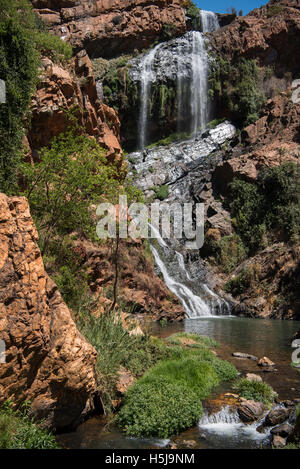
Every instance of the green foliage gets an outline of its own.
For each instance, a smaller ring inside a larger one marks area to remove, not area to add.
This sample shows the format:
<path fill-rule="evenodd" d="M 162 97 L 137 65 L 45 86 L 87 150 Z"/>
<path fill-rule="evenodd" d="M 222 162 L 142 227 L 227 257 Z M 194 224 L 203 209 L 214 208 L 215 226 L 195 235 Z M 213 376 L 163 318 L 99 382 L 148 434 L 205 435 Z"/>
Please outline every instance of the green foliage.
<path fill-rule="evenodd" d="M 224 291 L 225 291 L 232 294 L 233 296 L 237 296 L 245 292 L 251 285 L 253 281 L 253 269 L 250 267 L 248 267 L 242 270 L 242 271 L 232 279 L 227 282 L 224 287 Z"/>
<path fill-rule="evenodd" d="M 286 163 L 278 167 L 268 168 L 260 172 L 257 183 L 250 183 L 236 179 L 231 183 L 230 188 L 229 206 L 231 214 L 234 218 L 237 232 L 243 241 L 244 245 L 248 247 L 250 253 L 255 252 L 259 247 L 264 247 L 266 234 L 267 230 L 278 230 L 286 240 L 296 240 L 299 234 L 300 216 L 300 210 L 297 195 L 297 183 L 296 166 L 291 163 Z"/>
<path fill-rule="evenodd" d="M 54 437 L 46 431 L 40 428 L 38 424 L 33 421 L 28 415 L 27 406 L 20 410 L 14 410 L 9 400 L 0 407 L 0 449 L 57 449 L 58 447 Z"/>
<path fill-rule="evenodd" d="M 163 378 L 147 383 L 140 383 L 132 387 L 127 393 L 124 404 L 116 419 L 118 424 L 124 429 L 127 435 L 134 436 L 156 436 L 161 438 L 165 438 L 173 434 L 177 434 L 184 429 L 193 426 L 198 421 L 202 414 L 202 405 L 195 394 L 182 382 L 174 384 Z"/>
<path fill-rule="evenodd" d="M 167 185 L 161 185 L 163 186 L 155 187 L 153 189 L 155 193 L 155 197 L 161 201 L 165 200 L 168 197 L 169 193 L 169 186 Z"/>
<path fill-rule="evenodd" d="M 183 345 L 194 348 L 202 348 L 203 346 L 211 348 L 214 348 L 218 346 L 218 342 L 213 339 L 209 337 L 196 334 L 187 333 L 183 332 L 179 332 L 172 335 L 165 340 L 170 344 L 179 345 Z"/>
<path fill-rule="evenodd" d="M 224 110 L 239 126 L 244 127 L 254 122 L 258 119 L 261 108 L 265 101 L 265 97 L 258 87 L 259 77 L 259 72 L 255 60 L 248 60 L 243 58 L 233 64 L 219 56 L 213 63 L 210 79 L 210 86 L 211 94 L 216 100 L 224 116 Z"/>
<path fill-rule="evenodd" d="M 262 402 L 266 404 L 272 403 L 277 395 L 277 394 L 267 383 L 252 380 L 248 380 L 242 377 L 235 385 L 235 389 L 239 395 L 239 396 L 243 397 L 248 400 L 253 400 L 257 402 Z"/>
<path fill-rule="evenodd" d="M 29 125 L 29 117 L 28 113 L 31 97 L 34 92 L 38 77 L 38 67 L 41 54 L 49 54 L 55 61 L 63 58 L 69 59 L 73 53 L 71 47 L 60 39 L 48 33 L 41 21 L 34 12 L 31 3 L 26 0 L 0 0 L 0 79 L 6 82 L 6 103 L 0 105 L 0 190 L 8 194 L 16 194 L 18 186 L 18 169 L 23 156 L 21 150 L 24 133 L 24 122 L 27 118 L 27 125 Z"/>
<path fill-rule="evenodd" d="M 19 151 L 22 145 L 24 116 L 29 106 L 31 96 L 34 90 L 37 79 L 38 56 L 27 28 L 33 18 L 27 2 L 0 0 L 0 78 L 6 82 L 6 104 L 0 104 L 0 191 L 10 194 L 15 192 L 17 182 L 16 175 L 21 156 Z"/>
<path fill-rule="evenodd" d="M 186 8 L 186 16 L 190 18 L 192 23 L 193 29 L 196 30 L 200 30 L 201 24 L 201 19 L 199 14 L 199 10 L 201 10 L 191 1 L 187 2 L 189 3 Z"/>
<path fill-rule="evenodd" d="M 90 205 L 101 201 L 104 193 L 108 199 L 117 201 L 120 186 L 117 180 L 116 169 L 111 165 L 106 164 L 105 153 L 101 146 L 93 139 L 83 135 L 79 135 L 72 131 L 68 131 L 53 140 L 51 146 L 40 151 L 39 161 L 33 166 L 29 163 L 24 163 L 21 167 L 26 186 L 24 194 L 29 200 L 31 211 L 40 230 L 48 238 L 51 233 L 65 234 L 77 231 L 83 234 L 91 234 L 95 229 L 91 218 Z"/>
<path fill-rule="evenodd" d="M 237 234 L 234 234 L 230 236 L 224 236 L 219 241 L 208 235 L 205 238 L 205 242 L 203 247 L 201 250 L 201 254 L 203 257 L 207 257 L 211 256 L 215 259 L 216 263 L 220 266 L 223 272 L 229 273 L 235 269 L 242 261 L 246 259 L 247 255 L 247 250 L 244 245 L 241 239 Z"/>
<path fill-rule="evenodd" d="M 33 39 L 35 43 L 37 50 L 44 56 L 50 57 L 53 61 L 57 62 L 61 62 L 70 60 L 73 54 L 73 50 L 71 45 L 63 40 L 59 37 L 52 34 L 48 32 L 42 31 L 35 31 L 33 35 Z"/>
<path fill-rule="evenodd" d="M 272 17 L 277 15 L 283 11 L 283 7 L 280 5 L 268 5 L 267 13 L 266 14 L 268 18 Z"/>
<path fill-rule="evenodd" d="M 191 136 L 191 134 L 187 132 L 181 132 L 179 133 L 173 133 L 169 135 L 169 136 L 159 140 L 147 146 L 149 149 L 161 146 L 167 146 L 175 142 L 176 142 L 189 139 Z"/>
<path fill-rule="evenodd" d="M 198 421 L 202 413 L 201 399 L 207 398 L 214 387 L 218 385 L 220 381 L 234 379 L 237 375 L 237 371 L 234 366 L 217 358 L 208 348 L 217 344 L 212 339 L 194 334 L 178 333 L 166 339 L 170 359 L 161 361 L 147 372 L 140 380 L 131 387 L 127 393 L 123 407 L 117 417 L 117 423 L 125 430 L 128 435 L 137 436 L 152 436 L 167 437 L 193 425 Z"/>
<path fill-rule="evenodd" d="M 124 175 L 120 173 L 117 167 L 107 161 L 104 149 L 91 137 L 84 135 L 80 135 L 79 130 L 74 122 L 73 129 L 53 139 L 50 147 L 41 149 L 38 161 L 33 165 L 24 161 L 20 166 L 24 187 L 23 194 L 28 198 L 32 214 L 40 235 L 39 244 L 49 273 L 60 289 L 65 300 L 71 308 L 78 309 L 88 290 L 88 280 L 84 265 L 85 260 L 73 245 L 71 234 L 78 238 L 82 236 L 97 242 L 96 227 L 95 206 L 102 202 L 118 203 L 120 194 L 127 194 L 129 204 L 141 200 L 141 192 L 134 187 L 130 180 L 123 181 Z"/>
<path fill-rule="evenodd" d="M 168 23 L 170 24 L 163 24 L 161 34 L 161 38 L 163 41 L 167 41 L 177 36 L 178 34 L 178 29 L 176 25 L 172 23 Z"/>
<path fill-rule="evenodd" d="M 97 318 L 91 314 L 84 307 L 79 311 L 76 322 L 79 328 L 82 333 L 90 343 L 94 346 L 98 353 L 97 367 L 99 374 L 99 389 L 102 395 L 102 400 L 108 413 L 111 409 L 111 402 L 115 396 L 115 385 L 118 378 L 117 374 L 121 366 L 129 370 L 134 376 L 139 377 L 148 369 L 162 359 L 168 357 L 167 349 L 163 341 L 146 335 L 142 336 L 130 335 L 128 330 L 124 329 L 121 319 L 116 315 L 112 313 L 102 314 Z"/>

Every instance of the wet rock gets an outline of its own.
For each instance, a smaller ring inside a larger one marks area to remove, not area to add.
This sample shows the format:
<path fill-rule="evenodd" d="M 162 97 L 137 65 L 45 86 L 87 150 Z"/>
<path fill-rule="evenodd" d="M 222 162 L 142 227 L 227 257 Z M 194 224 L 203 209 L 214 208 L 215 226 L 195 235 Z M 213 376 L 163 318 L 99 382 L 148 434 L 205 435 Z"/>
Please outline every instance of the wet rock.
<path fill-rule="evenodd" d="M 257 362 L 258 366 L 265 367 L 271 367 L 275 366 L 275 362 L 274 364 L 268 357 L 263 357 Z"/>
<path fill-rule="evenodd" d="M 236 358 L 245 359 L 253 360 L 254 361 L 258 361 L 258 358 L 255 356 L 250 354 L 238 352 L 234 352 L 233 354 L 232 352 L 232 356 Z"/>
<path fill-rule="evenodd" d="M 274 435 L 278 435 L 284 438 L 285 438 L 292 434 L 293 432 L 293 428 L 290 424 L 286 423 L 274 427 L 271 431 L 271 434 Z"/>
<path fill-rule="evenodd" d="M 271 442 L 273 447 L 276 448 L 284 448 L 282 447 L 286 446 L 286 438 L 284 438 L 278 435 L 273 435 Z"/>
<path fill-rule="evenodd" d="M 242 402 L 238 408 L 238 414 L 240 418 L 243 422 L 252 422 L 262 417 L 263 414 L 265 410 L 265 406 L 263 403 L 252 401 L 254 400 L 247 400 Z"/>
<path fill-rule="evenodd" d="M 196 444 L 197 444 L 195 440 L 181 440 L 180 438 L 176 438 L 169 443 L 167 447 L 169 449 L 191 449 L 195 448 Z"/>
<path fill-rule="evenodd" d="M 263 381 L 261 377 L 259 375 L 252 373 L 247 373 L 246 375 L 246 379 L 250 381 L 262 382 Z"/>
<path fill-rule="evenodd" d="M 190 189 L 191 183 L 186 176 L 196 168 L 199 170 L 207 166 L 207 156 L 218 149 L 224 142 L 230 139 L 235 135 L 236 129 L 232 124 L 227 121 L 208 131 L 207 136 L 197 139 L 194 141 L 188 140 L 162 147 L 158 147 L 147 149 L 142 152 L 135 152 L 128 155 L 128 158 L 131 176 L 136 179 L 136 184 L 149 196 L 153 195 L 153 187 L 169 184 L 176 185 L 172 188 L 172 192 L 176 194 L 177 199 L 184 196 Z M 201 188 L 199 195 L 203 192 Z M 137 172 L 138 177 L 134 177 Z"/>
<path fill-rule="evenodd" d="M 269 426 L 275 426 L 281 424 L 287 420 L 289 416 L 290 412 L 289 410 L 283 407 L 280 408 L 271 410 L 267 415 L 264 422 L 264 425 Z"/>

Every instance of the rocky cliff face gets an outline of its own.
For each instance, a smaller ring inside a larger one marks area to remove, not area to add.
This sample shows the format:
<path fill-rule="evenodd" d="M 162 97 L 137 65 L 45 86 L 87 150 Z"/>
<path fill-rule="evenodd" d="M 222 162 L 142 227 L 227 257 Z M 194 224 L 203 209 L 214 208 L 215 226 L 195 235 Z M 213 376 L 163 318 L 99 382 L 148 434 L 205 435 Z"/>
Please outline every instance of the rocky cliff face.
<path fill-rule="evenodd" d="M 87 50 L 91 58 L 102 56 L 109 57 L 137 49 L 147 48 L 166 31 L 172 29 L 172 34 L 179 35 L 186 31 L 185 13 L 179 0 L 140 0 L 136 1 L 126 0 L 102 0 L 98 1 L 80 0 L 61 1 L 37 0 L 31 1 L 43 19 L 55 33 L 71 43 L 77 51 L 83 48 Z"/>
<path fill-rule="evenodd" d="M 283 73 L 288 70 L 293 73 L 299 72 L 299 65 L 298 56 L 300 45 L 300 6 L 298 0 L 272 0 L 267 5 L 253 11 L 244 17 L 238 17 L 228 26 L 223 28 L 212 36 L 212 42 L 218 53 L 223 53 L 234 60 L 242 57 L 258 59 L 261 65 L 274 66 L 277 72 Z"/>
<path fill-rule="evenodd" d="M 57 429 L 74 426 L 92 408 L 92 396 L 96 388 L 95 366 L 96 360 L 96 353 L 78 331 L 69 311 L 55 285 L 50 279 L 45 271 L 40 251 L 37 245 L 37 233 L 31 217 L 26 199 L 21 197 L 7 197 L 0 193 L 0 337 L 6 344 L 6 363 L 0 365 L 0 403 L 9 398 L 17 404 L 27 400 L 31 402 L 34 415 L 40 419 L 45 419 L 45 425 L 50 428 Z"/>
<path fill-rule="evenodd" d="M 96 138 L 99 143 L 107 150 L 108 157 L 120 159 L 122 151 L 119 141 L 120 135 L 120 123 L 117 113 L 111 108 L 100 102 L 98 98 L 96 84 L 91 62 L 86 52 L 82 50 L 73 58 L 69 64 L 64 66 L 53 63 L 49 58 L 42 59 L 42 67 L 36 94 L 33 98 L 31 108 L 31 123 L 27 135 L 28 144 L 33 154 L 40 148 L 49 144 L 52 138 L 65 131 L 70 122 L 71 112 L 78 120 L 79 125 L 83 127 L 88 134 Z"/>

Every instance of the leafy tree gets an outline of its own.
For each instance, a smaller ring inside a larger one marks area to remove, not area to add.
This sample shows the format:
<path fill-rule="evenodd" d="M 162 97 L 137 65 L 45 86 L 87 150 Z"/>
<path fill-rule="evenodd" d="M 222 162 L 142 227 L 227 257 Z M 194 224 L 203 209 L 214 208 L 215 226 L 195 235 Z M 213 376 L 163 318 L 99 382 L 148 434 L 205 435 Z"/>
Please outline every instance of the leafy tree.
<path fill-rule="evenodd" d="M 22 143 L 23 133 L 23 119 L 29 105 L 31 96 L 34 90 L 37 77 L 37 60 L 38 56 L 27 27 L 32 24 L 33 18 L 26 2 L 20 1 L 14 1 L 0 0 L 0 78 L 6 82 L 6 104 L 0 104 L 0 190 L 9 193 L 14 193 L 17 181 L 16 172 L 21 156 L 19 151 Z"/>
<path fill-rule="evenodd" d="M 6 83 L 6 103 L 0 105 L 0 190 L 9 194 L 16 193 L 18 185 L 18 167 L 23 156 L 21 150 L 25 120 L 29 125 L 29 109 L 31 97 L 34 92 L 38 77 L 38 69 L 40 54 L 46 54 L 55 60 L 68 59 L 72 56 L 72 47 L 65 43 L 61 39 L 50 34 L 39 18 L 34 12 L 32 6 L 28 0 L 0 0 L 0 79 Z"/>

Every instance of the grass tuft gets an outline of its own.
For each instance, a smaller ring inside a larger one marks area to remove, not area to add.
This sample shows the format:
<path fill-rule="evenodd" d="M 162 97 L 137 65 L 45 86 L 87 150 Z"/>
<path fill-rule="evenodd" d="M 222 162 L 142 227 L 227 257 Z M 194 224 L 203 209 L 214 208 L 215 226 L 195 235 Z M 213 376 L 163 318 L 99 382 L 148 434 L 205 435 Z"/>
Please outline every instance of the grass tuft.
<path fill-rule="evenodd" d="M 242 378 L 235 384 L 235 388 L 238 394 L 248 400 L 253 400 L 257 402 L 262 402 L 266 404 L 272 403 L 277 395 L 277 393 L 266 383 L 262 382 L 252 381 Z"/>

